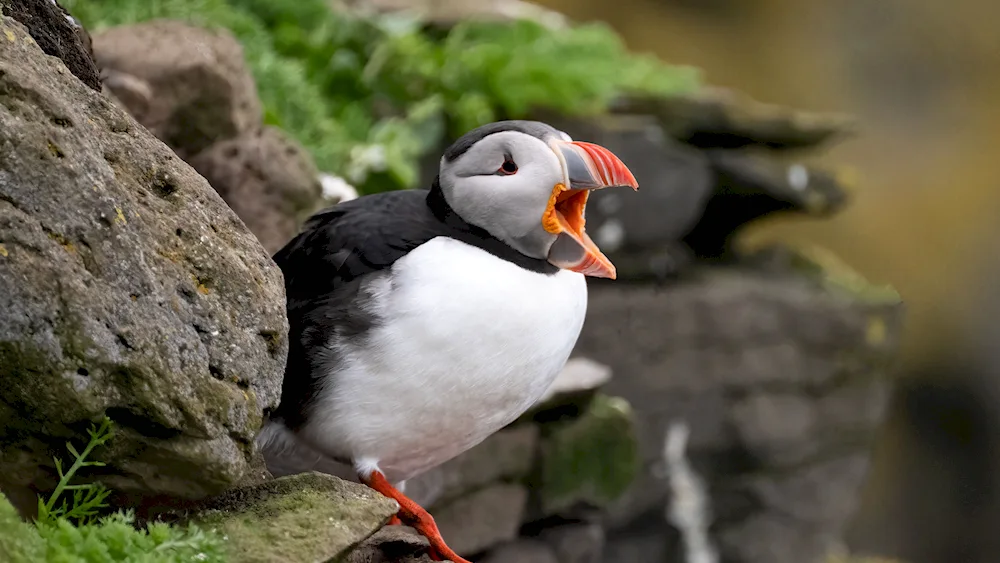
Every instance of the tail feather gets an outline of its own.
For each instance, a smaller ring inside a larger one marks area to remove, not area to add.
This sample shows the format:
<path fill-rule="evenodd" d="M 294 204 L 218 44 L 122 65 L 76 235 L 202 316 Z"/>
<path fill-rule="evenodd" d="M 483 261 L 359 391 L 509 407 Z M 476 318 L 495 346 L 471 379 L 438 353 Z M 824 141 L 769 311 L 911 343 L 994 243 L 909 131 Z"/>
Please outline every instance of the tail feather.
<path fill-rule="evenodd" d="M 256 438 L 256 446 L 263 456 L 268 470 L 273 476 L 278 477 L 314 471 L 329 474 L 348 480 L 358 482 L 359 480 L 353 468 L 349 465 L 329 458 L 298 439 L 292 431 L 279 420 L 267 420 Z"/>

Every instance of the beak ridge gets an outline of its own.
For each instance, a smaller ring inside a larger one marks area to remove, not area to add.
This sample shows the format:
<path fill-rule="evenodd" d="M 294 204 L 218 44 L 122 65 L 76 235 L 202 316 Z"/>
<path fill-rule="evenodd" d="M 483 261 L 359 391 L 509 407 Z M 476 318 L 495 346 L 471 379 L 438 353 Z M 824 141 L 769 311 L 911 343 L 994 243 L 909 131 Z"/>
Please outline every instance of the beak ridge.
<path fill-rule="evenodd" d="M 587 158 L 583 159 L 586 170 L 585 175 L 579 167 L 573 168 L 567 167 L 570 174 L 570 187 L 576 189 L 594 189 L 610 187 L 630 187 L 634 190 L 638 190 L 638 183 L 635 177 L 623 162 L 609 150 L 597 144 L 579 141 L 567 143 L 567 149 L 576 153 L 586 155 Z M 567 156 L 567 161 L 571 160 Z"/>

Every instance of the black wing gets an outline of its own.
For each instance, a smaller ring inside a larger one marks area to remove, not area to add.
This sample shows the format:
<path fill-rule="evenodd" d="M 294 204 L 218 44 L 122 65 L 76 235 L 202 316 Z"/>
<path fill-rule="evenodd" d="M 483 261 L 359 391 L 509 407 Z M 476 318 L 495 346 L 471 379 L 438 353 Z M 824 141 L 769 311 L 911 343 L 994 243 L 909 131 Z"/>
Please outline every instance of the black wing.
<path fill-rule="evenodd" d="M 442 224 L 433 215 L 427 205 L 425 190 L 403 190 L 365 196 L 333 206 L 314 215 L 305 223 L 302 232 L 274 255 L 274 260 L 283 272 L 289 302 L 308 300 L 327 293 L 344 283 L 388 267 L 412 249 L 444 232 Z"/>
<path fill-rule="evenodd" d="M 435 217 L 427 205 L 427 190 L 405 190 L 364 196 L 329 208 L 314 215 L 304 224 L 303 231 L 273 256 L 284 275 L 290 332 L 288 360 L 283 384 L 281 404 L 276 414 L 289 428 L 299 426 L 311 405 L 322 378 L 330 376 L 330 369 L 338 360 L 328 346 L 332 337 L 350 338 L 364 334 L 376 321 L 364 307 L 365 296 L 360 292 L 362 283 L 367 276 L 385 270 L 411 250 L 437 236 L 448 233 L 445 225 Z"/>

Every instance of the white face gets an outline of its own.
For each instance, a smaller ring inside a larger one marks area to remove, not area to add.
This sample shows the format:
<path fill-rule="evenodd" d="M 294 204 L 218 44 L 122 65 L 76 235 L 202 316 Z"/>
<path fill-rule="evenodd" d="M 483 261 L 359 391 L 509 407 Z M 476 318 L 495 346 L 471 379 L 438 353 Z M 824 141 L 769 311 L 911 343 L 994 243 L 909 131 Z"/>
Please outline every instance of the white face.
<path fill-rule="evenodd" d="M 567 182 L 562 164 L 558 156 L 546 142 L 534 136 L 516 131 L 504 131 L 488 135 L 474 144 L 453 162 L 441 161 L 440 182 L 448 203 L 464 220 L 485 230 L 527 256 L 544 259 L 557 237 L 543 228 L 541 222 L 555 185 Z M 570 141 L 570 137 L 553 129 L 553 138 Z"/>
<path fill-rule="evenodd" d="M 469 132 L 449 148 L 441 159 L 439 181 L 444 197 L 455 213 L 469 223 L 485 230 L 514 249 L 529 257 L 546 260 L 556 266 L 591 276 L 615 278 L 615 268 L 585 232 L 585 206 L 591 190 L 617 186 L 638 187 L 637 181 L 621 160 L 605 148 L 591 143 L 573 141 L 569 136 L 543 123 L 531 121 L 507 121 L 489 124 Z"/>

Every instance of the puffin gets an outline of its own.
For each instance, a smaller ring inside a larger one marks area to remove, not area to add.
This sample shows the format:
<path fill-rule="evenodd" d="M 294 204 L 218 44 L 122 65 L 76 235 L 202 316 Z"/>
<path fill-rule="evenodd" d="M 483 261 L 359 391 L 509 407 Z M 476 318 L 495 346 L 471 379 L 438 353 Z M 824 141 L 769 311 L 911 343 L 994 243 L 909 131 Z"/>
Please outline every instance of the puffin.
<path fill-rule="evenodd" d="M 546 123 L 508 119 L 471 130 L 445 149 L 431 188 L 392 191 L 361 196 L 317 212 L 305 222 L 299 234 L 272 257 L 284 275 L 289 326 L 289 349 L 279 405 L 269 414 L 256 442 L 268 466 L 289 463 L 295 452 L 309 451 L 327 460 L 350 467 L 359 481 L 398 503 L 400 509 L 389 524 L 408 524 L 429 540 L 431 559 L 469 563 L 446 545 L 430 513 L 403 494 L 405 482 L 475 446 L 522 415 L 543 395 L 569 358 L 583 326 L 588 300 L 586 277 L 615 279 L 615 267 L 585 232 L 585 209 L 590 191 L 613 187 L 639 188 L 635 177 L 618 157 L 599 145 L 575 140 Z"/>

